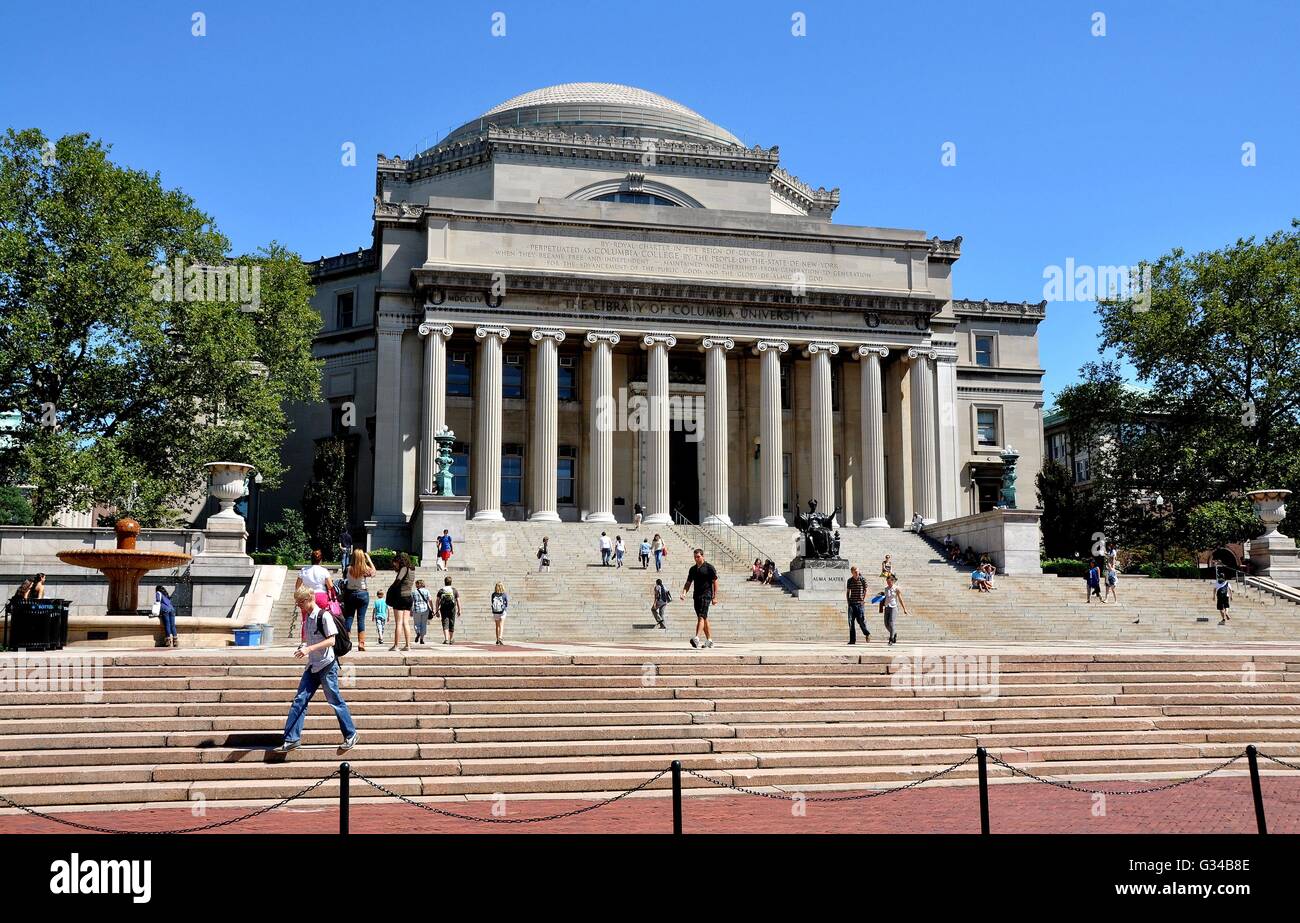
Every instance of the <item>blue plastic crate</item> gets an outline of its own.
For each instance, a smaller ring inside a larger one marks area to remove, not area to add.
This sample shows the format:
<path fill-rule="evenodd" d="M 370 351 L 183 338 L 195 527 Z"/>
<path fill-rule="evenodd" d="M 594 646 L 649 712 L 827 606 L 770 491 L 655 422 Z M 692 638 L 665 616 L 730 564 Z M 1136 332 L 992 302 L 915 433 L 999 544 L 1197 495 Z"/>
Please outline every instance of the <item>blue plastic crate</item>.
<path fill-rule="evenodd" d="M 259 646 L 261 643 L 261 629 L 259 625 L 254 627 L 244 628 L 234 630 L 235 642 L 235 646 Z"/>

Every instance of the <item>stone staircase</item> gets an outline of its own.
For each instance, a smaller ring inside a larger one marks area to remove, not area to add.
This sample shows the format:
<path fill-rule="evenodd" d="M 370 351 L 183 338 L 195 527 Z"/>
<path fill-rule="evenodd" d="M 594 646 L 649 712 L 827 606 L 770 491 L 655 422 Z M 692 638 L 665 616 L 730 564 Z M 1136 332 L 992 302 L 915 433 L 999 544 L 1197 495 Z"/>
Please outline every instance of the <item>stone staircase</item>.
<path fill-rule="evenodd" d="M 844 528 L 841 551 L 877 586 L 881 558 L 890 553 L 909 612 L 897 626 L 902 641 L 1008 640 L 1113 642 L 1118 641 L 1176 642 L 1289 641 L 1300 637 L 1300 607 L 1262 594 L 1236 595 L 1230 625 L 1219 628 L 1209 582 L 1121 576 L 1118 603 L 1087 603 L 1083 580 L 1043 576 L 999 577 L 992 593 L 970 591 L 967 568 L 950 566 L 926 540 L 906 530 Z M 488 603 L 495 582 L 503 582 L 511 600 L 505 638 L 521 642 L 666 643 L 683 646 L 695 631 L 690 599 L 678 599 L 667 608 L 668 630 L 657 629 L 648 611 L 657 575 L 677 597 L 691 561 L 691 545 L 701 538 L 690 527 L 662 526 L 633 534 L 627 525 L 510 522 L 498 524 L 468 523 L 449 572 L 461 595 L 465 614 L 456 627 L 458 642 L 492 641 L 494 630 Z M 795 598 L 778 586 L 763 586 L 748 580 L 748 564 L 712 549 L 709 556 L 719 571 L 721 601 L 710 618 L 717 642 L 848 640 L 844 603 Z M 785 569 L 794 551 L 795 529 L 741 526 L 734 533 Z M 657 530 L 669 548 L 662 574 L 640 569 L 636 555 L 641 535 L 651 537 Z M 601 530 L 623 535 L 628 551 L 622 569 L 600 567 L 597 540 Z M 294 644 L 291 573 L 276 607 L 276 643 Z M 552 569 L 539 575 L 535 553 L 544 535 L 550 538 Z M 417 571 L 433 592 L 446 574 L 426 565 Z M 869 606 L 868 623 L 878 641 L 884 636 L 880 616 Z M 372 593 L 388 587 L 392 574 L 382 573 L 371 581 Z M 430 641 L 440 646 L 441 632 L 430 630 Z"/>
<path fill-rule="evenodd" d="M 1251 744 L 1282 758 L 1300 757 L 1300 647 L 1037 649 L 1002 646 L 862 648 L 754 646 L 742 653 L 570 646 L 569 651 L 465 646 L 407 654 L 369 653 L 345 659 L 344 688 L 360 730 L 360 744 L 346 756 L 356 771 L 410 797 L 610 793 L 631 788 L 679 758 L 685 766 L 737 784 L 791 791 L 897 783 L 918 779 L 965 759 L 978 744 L 1028 771 L 1057 778 L 1183 778 L 1211 768 Z M 0 691 L 0 794 L 25 806 L 178 806 L 269 803 L 297 792 L 338 767 L 338 727 L 321 695 L 311 705 L 301 750 L 273 754 L 301 670 L 283 650 L 121 652 L 106 655 L 99 696 L 79 691 Z M 908 671 L 957 651 L 991 657 L 967 684 L 900 681 Z M 969 783 L 976 771 L 973 761 L 946 778 Z M 331 781 L 316 791 L 317 799 L 335 799 L 338 785 Z M 376 794 L 357 782 L 354 801 Z M 708 784 L 688 775 L 684 784 L 696 790 Z M 992 765 L 993 777 L 1009 781 L 1007 771 Z"/>

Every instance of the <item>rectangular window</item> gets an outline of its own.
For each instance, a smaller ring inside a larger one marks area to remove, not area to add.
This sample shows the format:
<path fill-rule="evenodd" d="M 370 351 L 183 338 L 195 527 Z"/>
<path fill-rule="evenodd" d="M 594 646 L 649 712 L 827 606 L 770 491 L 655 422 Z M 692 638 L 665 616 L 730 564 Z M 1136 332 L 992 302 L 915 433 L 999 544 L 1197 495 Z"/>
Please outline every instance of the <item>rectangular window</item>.
<path fill-rule="evenodd" d="M 524 457 L 523 446 L 518 444 L 504 444 L 502 451 L 501 501 L 503 505 L 522 504 L 523 500 L 523 487 Z"/>
<path fill-rule="evenodd" d="M 558 361 L 558 401 L 578 401 L 578 382 L 576 357 L 570 356 L 559 356 Z"/>
<path fill-rule="evenodd" d="M 577 452 L 576 447 L 568 446 L 560 446 L 558 451 L 557 486 L 557 503 L 565 505 L 573 505 L 576 501 L 576 466 Z"/>
<path fill-rule="evenodd" d="M 456 496 L 470 496 L 470 458 L 468 444 L 458 442 L 453 444 L 452 451 L 453 464 L 452 462 L 453 491 Z"/>
<path fill-rule="evenodd" d="M 792 457 L 791 453 L 784 453 L 782 466 L 783 472 L 783 510 L 788 513 L 790 509 L 791 487 L 791 479 Z"/>
<path fill-rule="evenodd" d="M 526 367 L 523 353 L 505 353 L 502 374 L 502 397 L 507 398 L 522 398 L 525 392 L 526 382 Z"/>
<path fill-rule="evenodd" d="M 994 335 L 975 335 L 975 365 L 982 367 L 994 367 Z"/>
<path fill-rule="evenodd" d="M 978 444 L 982 447 L 995 447 L 999 445 L 998 430 L 998 411 L 990 409 L 979 409 L 977 413 L 977 422 Z"/>
<path fill-rule="evenodd" d="M 1074 463 L 1075 483 L 1083 483 L 1089 480 L 1089 466 L 1087 456 L 1080 458 L 1076 458 Z"/>
<path fill-rule="evenodd" d="M 783 362 L 780 366 L 780 376 L 781 404 L 782 410 L 790 410 L 792 406 L 790 372 L 790 366 Z"/>
<path fill-rule="evenodd" d="M 449 352 L 446 376 L 446 393 L 451 396 L 472 396 L 472 372 L 469 352 Z"/>
<path fill-rule="evenodd" d="M 1050 458 L 1055 461 L 1058 461 L 1064 457 L 1065 453 L 1065 434 L 1055 434 L 1051 437 L 1050 444 Z"/>
<path fill-rule="evenodd" d="M 832 412 L 838 412 L 841 408 L 841 388 L 842 384 L 841 365 L 833 363 L 831 366 L 831 392 Z"/>
<path fill-rule="evenodd" d="M 336 328 L 341 330 L 351 328 L 354 324 L 354 307 L 355 297 L 352 291 L 336 293 Z"/>

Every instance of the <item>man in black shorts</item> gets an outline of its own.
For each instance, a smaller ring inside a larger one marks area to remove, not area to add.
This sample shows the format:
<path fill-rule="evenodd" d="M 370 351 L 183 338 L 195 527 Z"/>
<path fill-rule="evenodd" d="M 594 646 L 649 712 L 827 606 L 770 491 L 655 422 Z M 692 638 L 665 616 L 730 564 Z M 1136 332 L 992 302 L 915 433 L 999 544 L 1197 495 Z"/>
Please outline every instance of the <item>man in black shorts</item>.
<path fill-rule="evenodd" d="M 696 634 L 690 641 L 692 648 L 713 647 L 708 619 L 709 606 L 717 602 L 717 570 L 710 564 L 705 562 L 703 550 L 697 547 L 694 551 L 694 565 L 690 568 L 682 591 L 683 595 L 693 586 L 694 607 L 697 618 Z M 704 637 L 700 638 L 701 631 Z"/>

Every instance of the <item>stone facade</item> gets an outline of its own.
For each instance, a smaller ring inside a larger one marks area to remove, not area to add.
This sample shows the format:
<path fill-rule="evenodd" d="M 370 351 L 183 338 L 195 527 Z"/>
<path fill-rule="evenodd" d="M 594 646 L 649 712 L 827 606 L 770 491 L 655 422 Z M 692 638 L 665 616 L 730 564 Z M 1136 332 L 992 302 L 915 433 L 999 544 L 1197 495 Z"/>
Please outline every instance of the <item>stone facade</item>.
<path fill-rule="evenodd" d="M 608 85 L 565 85 L 498 107 L 413 159 L 379 158 L 371 248 L 313 264 L 317 304 L 326 322 L 315 352 L 325 360 L 323 404 L 295 409 L 299 439 L 285 449 L 292 481 L 265 505 L 267 521 L 298 501 L 310 468 L 312 439 L 340 432 L 354 438 L 354 518 L 367 522 L 371 546 L 410 546 L 410 525 L 429 486 L 428 447 L 444 423 L 456 433 L 459 474 L 474 519 L 629 520 L 638 501 L 652 523 L 680 513 L 693 520 L 785 523 L 798 503 L 815 497 L 846 525 L 903 525 L 917 509 L 931 522 L 981 511 L 980 484 L 997 480 L 998 452 L 1009 441 L 1021 454 L 1021 483 L 1031 483 L 1041 459 L 1041 379 L 1035 336 L 1043 305 L 953 301 L 951 275 L 962 244 L 919 231 L 831 224 L 839 190 L 814 189 L 780 168 L 777 148 L 748 147 L 681 105 L 642 91 Z"/>

